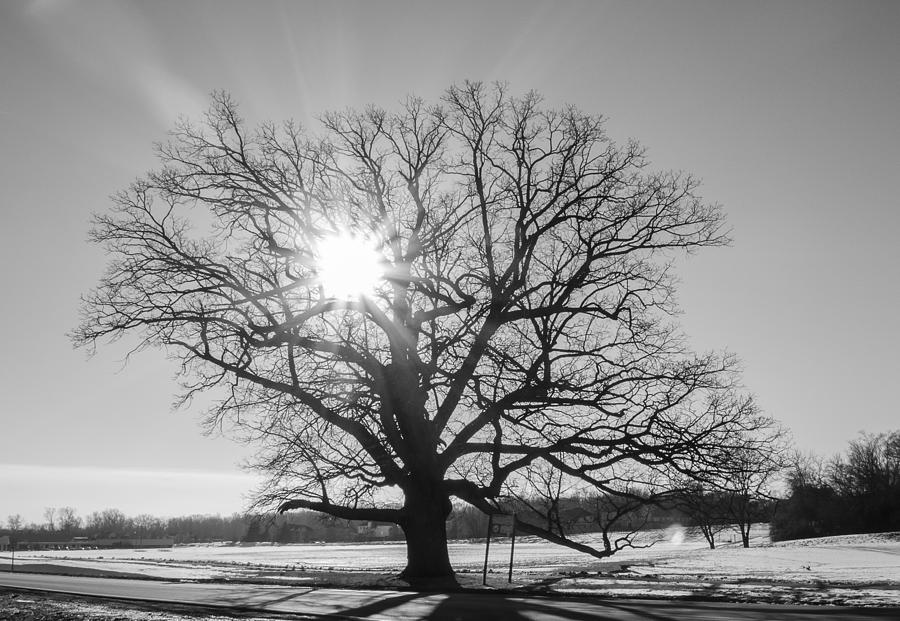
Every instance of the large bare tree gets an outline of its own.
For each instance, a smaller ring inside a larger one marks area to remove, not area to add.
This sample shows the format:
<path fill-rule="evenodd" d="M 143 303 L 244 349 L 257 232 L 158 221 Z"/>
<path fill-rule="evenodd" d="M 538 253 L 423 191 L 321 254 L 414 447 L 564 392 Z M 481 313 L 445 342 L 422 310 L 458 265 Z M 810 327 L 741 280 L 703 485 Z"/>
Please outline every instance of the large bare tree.
<path fill-rule="evenodd" d="M 450 88 L 436 106 L 411 97 L 393 113 L 372 107 L 327 114 L 317 135 L 290 123 L 247 127 L 230 97 L 218 93 L 202 124 L 180 123 L 158 151 L 162 166 L 116 196 L 113 211 L 97 216 L 91 237 L 112 255 L 107 274 L 86 299 L 74 342 L 88 347 L 129 333 L 143 346 L 161 346 L 180 361 L 185 395 L 216 388 L 221 399 L 209 414 L 210 425 L 227 425 L 258 441 L 256 467 L 268 476 L 258 503 L 283 510 L 310 508 L 342 518 L 393 521 L 406 533 L 409 578 L 452 577 L 444 527 L 455 497 L 487 512 L 495 511 L 505 483 L 539 462 L 601 491 L 616 491 L 617 472 L 672 470 L 686 474 L 715 466 L 765 422 L 754 412 L 734 408 L 734 362 L 728 355 L 689 353 L 674 325 L 672 261 L 680 252 L 727 243 L 720 209 L 699 199 L 696 180 L 687 175 L 651 171 L 638 144 L 614 145 L 604 132 L 602 119 L 572 108 L 546 109 L 537 93 L 512 98 L 502 86 L 467 83 Z M 341 268 L 342 255 L 357 264 Z"/>

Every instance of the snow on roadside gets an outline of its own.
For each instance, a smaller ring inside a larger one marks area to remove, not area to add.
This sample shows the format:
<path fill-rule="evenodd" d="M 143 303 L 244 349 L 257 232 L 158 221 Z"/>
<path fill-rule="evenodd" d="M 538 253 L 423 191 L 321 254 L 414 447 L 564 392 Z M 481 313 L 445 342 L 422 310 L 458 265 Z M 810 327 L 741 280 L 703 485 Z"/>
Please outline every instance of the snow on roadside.
<path fill-rule="evenodd" d="M 650 563 L 633 566 L 631 570 L 642 575 L 673 576 L 693 575 L 709 579 L 725 578 L 747 580 L 758 579 L 807 583 L 871 584 L 885 582 L 900 582 L 900 540 L 887 536 L 868 536 L 856 538 L 824 538 L 820 540 L 804 540 L 797 545 L 792 542 L 782 542 L 749 548 L 731 547 L 712 550 L 693 550 L 689 555 L 667 556 Z"/>
<path fill-rule="evenodd" d="M 532 589 L 537 585 L 549 592 L 599 594 L 609 596 L 719 599 L 737 601 L 885 606 L 900 605 L 900 533 L 858 535 L 769 543 L 767 529 L 755 530 L 751 548 L 745 549 L 726 533 L 717 549 L 709 551 L 701 537 L 687 536 L 683 528 L 646 534 L 648 539 L 661 540 L 651 548 L 626 550 L 604 561 L 531 538 L 517 540 L 513 588 Z M 196 545 L 154 550 L 100 550 L 17 553 L 17 563 L 50 563 L 71 568 L 95 569 L 168 579 L 193 580 L 263 580 L 308 583 L 322 584 L 323 574 L 346 587 L 382 584 L 386 576 L 395 575 L 405 564 L 405 546 L 401 543 L 380 544 Z M 467 585 L 478 586 L 484 554 L 484 543 L 453 542 L 450 547 L 452 561 Z M 505 577 L 509 554 L 509 540 L 492 541 L 490 559 L 492 588 L 507 588 Z"/>

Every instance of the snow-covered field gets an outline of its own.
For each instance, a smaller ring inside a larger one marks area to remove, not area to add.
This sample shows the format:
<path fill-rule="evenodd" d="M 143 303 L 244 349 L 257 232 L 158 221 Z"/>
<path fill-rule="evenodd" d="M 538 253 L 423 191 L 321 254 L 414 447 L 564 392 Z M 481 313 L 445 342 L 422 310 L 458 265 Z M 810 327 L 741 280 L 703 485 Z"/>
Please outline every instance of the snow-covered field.
<path fill-rule="evenodd" d="M 588 592 L 608 596 L 697 597 L 732 600 L 851 604 L 856 605 L 900 605 L 900 533 L 832 537 L 771 544 L 765 526 L 754 530 L 749 550 L 741 547 L 735 534 L 724 533 L 716 550 L 709 550 L 704 540 L 677 527 L 645 534 L 644 542 L 656 541 L 651 548 L 625 550 L 604 561 L 530 537 L 516 540 L 513 585 L 506 584 L 510 548 L 508 539 L 491 542 L 489 587 L 538 588 L 555 592 Z M 405 563 L 405 546 L 401 543 L 377 544 L 197 545 L 160 549 L 60 551 L 17 554 L 17 565 L 52 565 L 70 570 L 89 569 L 170 579 L 195 580 L 273 580 L 301 584 L 322 583 L 324 574 L 340 584 L 390 584 L 388 576 L 401 570 Z M 485 544 L 457 542 L 450 545 L 451 560 L 464 584 L 479 586 Z"/>

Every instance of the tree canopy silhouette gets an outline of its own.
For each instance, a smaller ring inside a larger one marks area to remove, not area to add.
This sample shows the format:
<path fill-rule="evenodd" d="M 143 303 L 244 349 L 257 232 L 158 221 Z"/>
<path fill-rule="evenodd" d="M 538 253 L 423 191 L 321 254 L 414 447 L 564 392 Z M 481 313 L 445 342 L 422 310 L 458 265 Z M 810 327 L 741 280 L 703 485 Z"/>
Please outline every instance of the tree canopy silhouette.
<path fill-rule="evenodd" d="M 503 86 L 468 83 L 451 87 L 435 106 L 411 97 L 394 112 L 371 107 L 325 114 L 318 135 L 289 122 L 248 128 L 231 97 L 218 93 L 201 124 L 181 121 L 158 151 L 162 166 L 114 197 L 113 211 L 96 216 L 91 238 L 110 252 L 109 270 L 83 303 L 83 321 L 73 335 L 76 344 L 90 346 L 133 333 L 143 346 L 160 346 L 180 361 L 185 397 L 213 388 L 221 398 L 208 416 L 210 425 L 227 424 L 259 442 L 255 466 L 268 476 L 257 502 L 275 509 L 315 509 L 338 517 L 396 522 L 407 536 L 407 577 L 452 577 L 444 526 L 455 497 L 487 512 L 497 511 L 502 490 L 539 463 L 600 492 L 617 493 L 622 472 L 633 480 L 663 472 L 690 476 L 724 466 L 724 456 L 747 445 L 767 421 L 735 390 L 735 361 L 728 354 L 691 354 L 674 323 L 672 260 L 681 252 L 727 243 L 721 210 L 697 197 L 698 182 L 689 175 L 651 171 L 638 143 L 614 144 L 603 131 L 603 120 L 572 107 L 546 109 L 537 93 L 511 97 Z M 358 270 L 373 273 L 363 256 L 378 264 L 370 289 L 335 289 L 328 283 L 338 238 Z M 544 532 L 556 541 L 595 553 L 590 547 Z M 371 255 L 356 255 L 353 246 L 371 248 Z"/>

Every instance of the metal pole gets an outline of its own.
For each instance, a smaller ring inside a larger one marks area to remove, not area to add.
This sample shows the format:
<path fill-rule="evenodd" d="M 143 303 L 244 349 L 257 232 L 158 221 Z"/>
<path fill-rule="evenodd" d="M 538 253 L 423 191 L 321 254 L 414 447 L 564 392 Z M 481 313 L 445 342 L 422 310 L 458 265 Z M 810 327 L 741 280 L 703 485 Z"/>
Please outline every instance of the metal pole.
<path fill-rule="evenodd" d="M 516 533 L 516 517 L 513 513 L 512 525 L 510 557 L 508 579 L 508 583 L 512 582 L 513 563 L 514 559 L 514 553 Z"/>
<path fill-rule="evenodd" d="M 483 571 L 483 585 L 487 586 L 487 577 L 488 559 L 491 536 L 493 524 L 493 516 L 491 513 L 489 516 L 486 543 L 485 555 Z"/>

